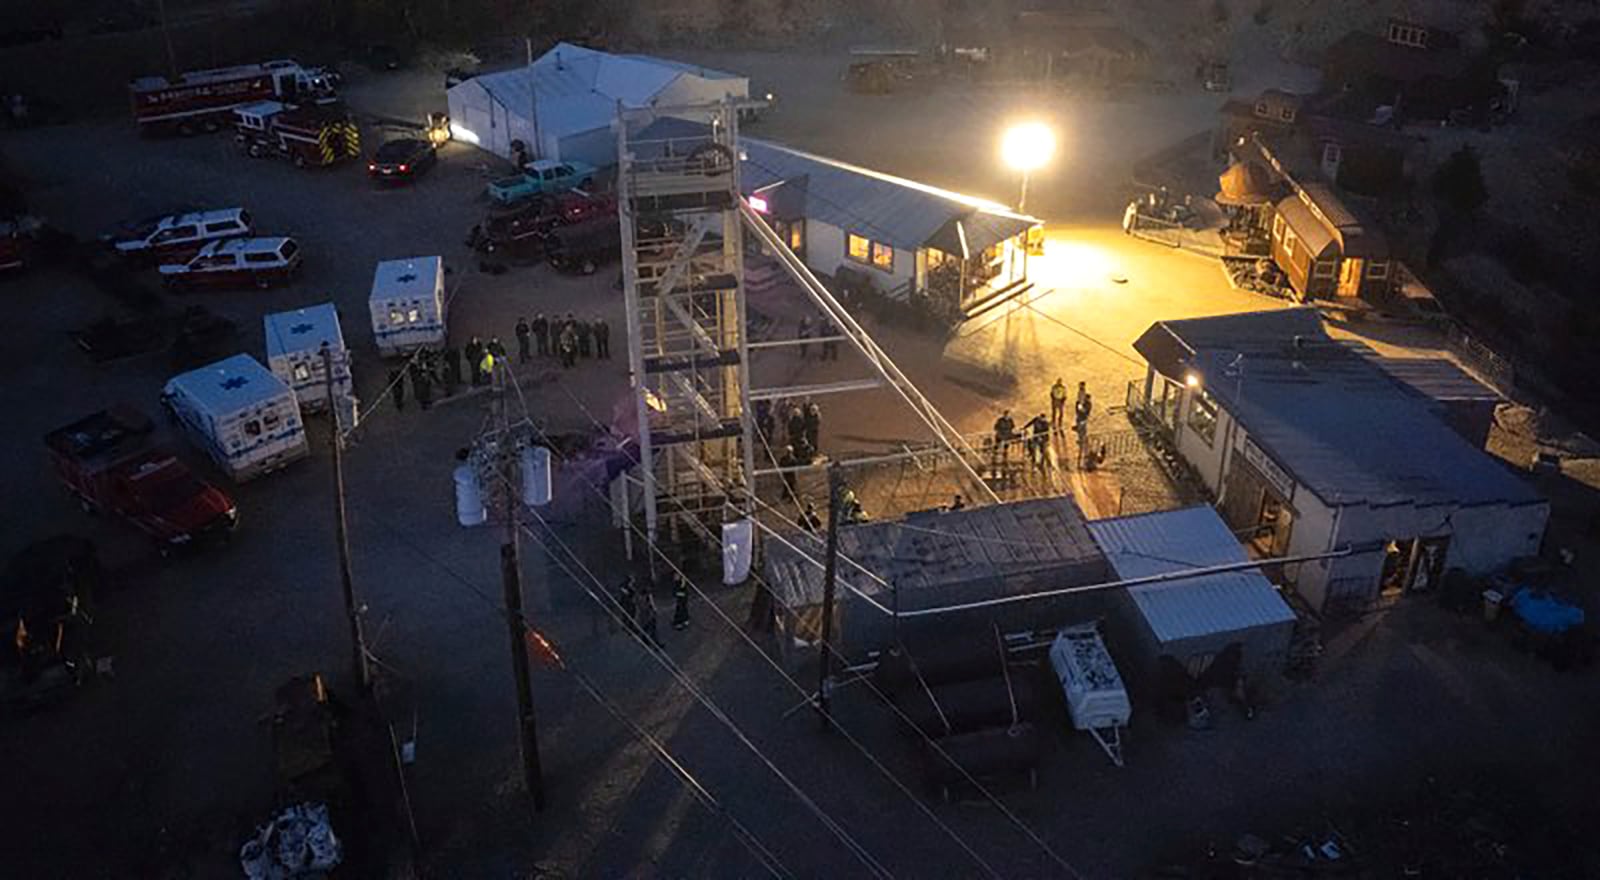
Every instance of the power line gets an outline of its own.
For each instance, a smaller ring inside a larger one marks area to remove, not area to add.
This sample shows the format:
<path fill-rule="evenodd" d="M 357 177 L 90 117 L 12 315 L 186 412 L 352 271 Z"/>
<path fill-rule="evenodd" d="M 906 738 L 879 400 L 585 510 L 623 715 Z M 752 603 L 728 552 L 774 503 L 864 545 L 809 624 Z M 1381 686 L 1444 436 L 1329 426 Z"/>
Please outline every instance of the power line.
<path fill-rule="evenodd" d="M 1019 818 L 932 738 L 913 723 L 911 718 L 872 682 L 864 679 L 871 690 L 905 722 L 911 725 L 940 757 L 956 769 L 1015 825 L 1058 864 L 1075 877 L 1082 876 L 1036 832 Z M 812 695 L 769 657 L 737 624 L 730 620 L 717 604 L 676 565 L 664 551 L 634 524 L 627 512 L 623 510 L 621 518 L 633 532 L 643 538 L 647 547 L 663 560 L 667 566 L 690 586 L 724 623 L 728 624 L 752 649 L 795 689 L 809 700 Z M 931 819 L 993 876 L 995 871 L 980 856 L 895 776 L 855 738 L 836 725 L 837 729 L 865 756 L 887 776 Z M 568 395 L 597 427 L 606 428 L 582 402 L 567 390 Z M 616 507 L 597 486 L 590 489 L 616 514 Z M 770 586 L 760 574 L 752 570 L 752 575 L 770 595 L 775 595 Z M 755 494 L 751 486 L 750 498 L 766 506 Z M 850 588 L 871 602 L 871 598 L 852 587 Z M 871 575 L 870 571 L 856 563 L 857 567 Z M 833 647 L 837 652 L 839 647 L 834 643 Z M 723 542 L 714 538 L 720 546 Z"/>
<path fill-rule="evenodd" d="M 781 860 L 742 823 L 653 735 L 616 703 L 607 697 L 589 677 L 576 668 L 552 646 L 551 652 L 562 671 L 569 673 L 584 690 L 649 746 L 662 764 L 682 781 L 694 797 L 710 810 L 725 819 L 746 848 L 773 876 L 783 878 L 794 876 Z M 505 616 L 505 610 L 476 584 L 454 568 L 427 551 L 383 518 L 374 516 L 370 517 L 414 552 L 464 587 L 497 616 Z M 524 632 L 549 642 L 542 634 L 538 634 L 524 623 Z"/>

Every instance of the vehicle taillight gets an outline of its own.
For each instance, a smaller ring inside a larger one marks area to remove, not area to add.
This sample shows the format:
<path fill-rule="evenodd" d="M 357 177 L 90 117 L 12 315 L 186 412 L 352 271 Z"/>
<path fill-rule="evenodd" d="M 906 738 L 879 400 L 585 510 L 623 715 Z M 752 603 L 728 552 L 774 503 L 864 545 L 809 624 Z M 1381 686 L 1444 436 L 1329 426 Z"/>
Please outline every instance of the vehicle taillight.
<path fill-rule="evenodd" d="M 376 163 L 369 163 L 369 171 L 373 171 L 377 170 Z"/>
<path fill-rule="evenodd" d="M 399 171 L 404 172 L 408 171 L 408 165 L 403 163 L 399 165 Z"/>

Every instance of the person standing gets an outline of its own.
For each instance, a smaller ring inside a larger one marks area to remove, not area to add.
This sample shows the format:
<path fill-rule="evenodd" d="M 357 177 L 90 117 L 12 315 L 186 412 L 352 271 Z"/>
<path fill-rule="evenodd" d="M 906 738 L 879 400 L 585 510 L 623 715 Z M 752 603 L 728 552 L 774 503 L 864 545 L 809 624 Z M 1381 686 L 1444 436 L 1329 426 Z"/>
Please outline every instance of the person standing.
<path fill-rule="evenodd" d="M 790 445 L 797 448 L 803 444 L 806 435 L 805 426 L 805 415 L 803 407 L 796 405 L 790 409 L 786 425 L 787 433 L 786 437 Z"/>
<path fill-rule="evenodd" d="M 1059 428 L 1064 426 L 1065 409 L 1068 396 L 1067 389 L 1062 378 L 1058 377 L 1049 391 L 1051 412 L 1050 422 L 1051 428 Z"/>
<path fill-rule="evenodd" d="M 1048 452 L 1051 427 L 1044 413 L 1039 413 L 1028 424 L 1032 436 L 1028 437 L 1030 458 L 1041 471 L 1047 470 L 1049 463 Z"/>
<path fill-rule="evenodd" d="M 454 347 L 446 347 L 443 352 L 444 364 L 443 362 L 445 392 L 447 396 L 454 395 L 461 381 L 461 367 L 460 350 Z"/>
<path fill-rule="evenodd" d="M 829 318 L 823 317 L 819 322 L 818 335 L 823 338 L 821 345 L 821 359 L 825 361 L 838 359 L 838 340 L 834 337 L 838 336 L 838 328 Z"/>
<path fill-rule="evenodd" d="M 401 370 L 390 370 L 389 375 L 389 386 L 396 411 L 403 411 L 405 403 L 405 373 Z"/>
<path fill-rule="evenodd" d="M 1008 460 L 1010 444 L 1015 434 L 1015 424 L 1007 408 L 996 420 L 993 427 L 994 455 L 1002 463 Z"/>
<path fill-rule="evenodd" d="M 575 331 L 577 335 L 578 355 L 585 360 L 591 356 L 593 336 L 593 326 L 587 321 L 576 321 L 575 326 Z"/>
<path fill-rule="evenodd" d="M 575 330 L 569 326 L 562 329 L 558 344 L 563 368 L 572 368 L 576 364 L 577 342 Z"/>
<path fill-rule="evenodd" d="M 519 363 L 527 363 L 531 358 L 531 342 L 532 328 L 525 317 L 519 317 L 514 329 L 514 333 L 519 347 Z"/>
<path fill-rule="evenodd" d="M 798 325 L 796 333 L 796 337 L 800 342 L 798 347 L 799 353 L 799 357 L 803 360 L 807 358 L 807 353 L 808 345 L 806 341 L 812 336 L 811 321 L 809 316 L 802 316 Z"/>
<path fill-rule="evenodd" d="M 432 400 L 432 381 L 425 363 L 419 360 L 412 365 L 411 372 L 411 378 L 414 395 L 421 409 L 425 412 L 431 408 Z"/>
<path fill-rule="evenodd" d="M 472 386 L 477 387 L 483 385 L 484 377 L 480 365 L 486 350 L 479 337 L 473 335 L 464 349 L 466 360 L 466 366 L 470 373 Z"/>
<path fill-rule="evenodd" d="M 534 338 L 537 354 L 541 357 L 547 356 L 551 353 L 550 336 L 549 338 L 550 323 L 544 314 L 540 311 L 531 324 L 530 329 Z"/>
<path fill-rule="evenodd" d="M 610 330 L 608 322 L 597 315 L 594 321 L 595 342 L 597 357 L 603 359 L 610 359 L 609 338 Z"/>
<path fill-rule="evenodd" d="M 816 402 L 811 402 L 806 405 L 803 420 L 803 427 L 807 447 L 814 453 L 820 449 L 819 443 L 820 427 L 820 407 Z"/>
<path fill-rule="evenodd" d="M 687 629 L 690 624 L 688 580 L 680 574 L 675 589 L 675 605 L 672 623 L 673 629 L 680 631 Z"/>
<path fill-rule="evenodd" d="M 653 590 L 645 589 L 639 597 L 637 622 L 639 631 L 658 649 L 663 647 L 658 632 L 657 613 L 653 598 Z"/>
<path fill-rule="evenodd" d="M 635 590 L 635 580 L 632 575 L 628 575 L 620 586 L 617 595 L 617 604 L 623 619 L 623 626 L 636 633 L 638 611 Z M 615 618 L 612 619 L 612 627 L 614 632 L 616 625 Z"/>
<path fill-rule="evenodd" d="M 1086 389 L 1086 382 L 1080 381 L 1077 386 L 1075 401 L 1075 411 L 1084 407 L 1086 399 L 1090 396 Z"/>
<path fill-rule="evenodd" d="M 507 352 L 504 346 L 500 341 L 497 336 L 493 336 L 486 347 L 487 352 L 492 355 L 496 361 L 503 361 L 507 359 Z"/>

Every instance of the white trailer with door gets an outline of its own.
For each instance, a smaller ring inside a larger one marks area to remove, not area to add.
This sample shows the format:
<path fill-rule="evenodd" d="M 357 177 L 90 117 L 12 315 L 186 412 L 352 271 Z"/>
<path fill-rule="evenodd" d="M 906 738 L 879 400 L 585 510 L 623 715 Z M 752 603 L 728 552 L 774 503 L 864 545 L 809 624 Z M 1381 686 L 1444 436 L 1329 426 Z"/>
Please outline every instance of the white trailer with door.
<path fill-rule="evenodd" d="M 263 316 L 268 367 L 293 390 L 303 411 L 320 412 L 328 407 L 327 373 L 321 348 L 326 345 L 331 353 L 333 368 L 333 390 L 336 399 L 349 397 L 353 392 L 350 355 L 343 339 L 337 310 L 332 302 Z"/>
<path fill-rule="evenodd" d="M 282 467 L 308 454 L 307 440 L 296 395 L 286 383 L 249 355 L 240 354 L 171 378 L 160 395 L 163 404 L 179 422 L 193 444 L 201 448 L 236 482 L 243 482 Z"/>
<path fill-rule="evenodd" d="M 444 270 L 441 256 L 430 256 L 383 261 L 376 266 L 369 304 L 375 341 L 381 356 L 389 357 L 408 354 L 420 348 L 444 345 L 447 339 Z"/>
<path fill-rule="evenodd" d="M 1131 704 L 1122 678 L 1095 627 L 1091 625 L 1064 629 L 1059 632 L 1049 650 L 1050 662 L 1064 692 L 1070 717 L 1076 729 L 1089 732 L 1106 752 L 1116 766 L 1123 766 L 1120 732 L 1131 719 Z"/>

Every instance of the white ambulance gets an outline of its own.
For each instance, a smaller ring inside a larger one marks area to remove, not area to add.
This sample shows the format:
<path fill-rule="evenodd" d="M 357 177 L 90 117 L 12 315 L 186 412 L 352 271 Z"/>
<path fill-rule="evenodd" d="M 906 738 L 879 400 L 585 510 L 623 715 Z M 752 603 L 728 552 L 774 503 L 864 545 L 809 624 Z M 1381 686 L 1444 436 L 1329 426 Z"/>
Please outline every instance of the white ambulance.
<path fill-rule="evenodd" d="M 293 390 L 303 411 L 321 413 L 328 405 L 326 374 L 321 348 L 326 344 L 331 352 L 334 369 L 334 393 L 336 398 L 346 397 L 352 394 L 351 360 L 343 339 L 337 311 L 332 302 L 300 309 L 264 315 L 264 323 L 268 367 Z"/>
<path fill-rule="evenodd" d="M 377 264 L 369 303 L 374 334 L 380 355 L 387 357 L 408 354 L 422 347 L 444 346 L 446 339 L 446 306 L 442 257 L 430 256 L 384 261 Z"/>
<path fill-rule="evenodd" d="M 235 482 L 243 482 L 282 467 L 308 453 L 307 440 L 296 396 L 287 384 L 249 355 L 240 354 L 172 378 L 162 391 L 161 400 L 189 436 L 192 443 L 206 451 Z"/>

